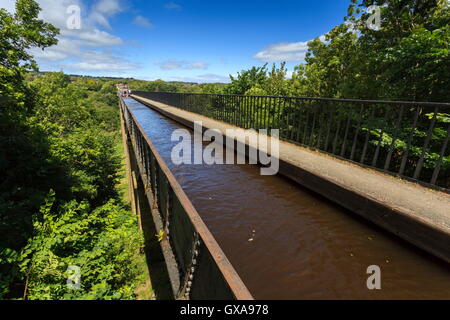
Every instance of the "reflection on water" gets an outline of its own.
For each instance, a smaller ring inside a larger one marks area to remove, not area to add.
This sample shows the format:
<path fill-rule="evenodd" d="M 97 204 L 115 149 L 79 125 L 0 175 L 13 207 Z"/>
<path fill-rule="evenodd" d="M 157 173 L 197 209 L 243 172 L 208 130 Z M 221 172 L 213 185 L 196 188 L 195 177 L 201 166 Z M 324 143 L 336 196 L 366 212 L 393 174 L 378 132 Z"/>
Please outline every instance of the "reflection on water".
<path fill-rule="evenodd" d="M 450 299 L 450 271 L 447 265 L 395 238 L 362 219 L 291 182 L 279 176 L 261 176 L 259 167 L 251 165 L 173 165 L 170 159 L 171 149 L 178 142 L 171 142 L 171 133 L 182 126 L 132 99 L 124 99 L 151 139 L 241 277 L 255 298 L 260 299 L 389 299 L 443 298 Z M 368 276 L 366 272 L 369 265 L 377 265 L 381 267 L 382 290 L 368 290 L 366 284 Z"/>

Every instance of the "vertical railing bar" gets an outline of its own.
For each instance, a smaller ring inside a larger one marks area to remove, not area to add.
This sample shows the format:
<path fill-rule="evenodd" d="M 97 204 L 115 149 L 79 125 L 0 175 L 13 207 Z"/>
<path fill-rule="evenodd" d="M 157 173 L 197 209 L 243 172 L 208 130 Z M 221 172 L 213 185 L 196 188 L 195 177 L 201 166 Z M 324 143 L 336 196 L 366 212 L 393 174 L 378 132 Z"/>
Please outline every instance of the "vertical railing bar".
<path fill-rule="evenodd" d="M 274 121 L 275 113 L 276 107 L 277 109 L 278 99 L 276 98 L 270 98 L 269 111 L 268 122 L 267 127 L 269 131 L 275 126 Z"/>
<path fill-rule="evenodd" d="M 330 102 L 327 102 L 326 105 L 331 105 L 330 109 L 329 107 L 330 112 L 329 110 L 330 117 L 328 123 L 327 133 L 325 143 L 324 150 L 326 153 L 328 149 L 329 139 L 330 135 L 332 126 L 334 120 L 335 108 L 336 110 L 334 103 Z"/>
<path fill-rule="evenodd" d="M 443 145 L 435 168 L 431 179 L 430 183 L 434 185 L 436 184 L 437 180 L 440 170 L 443 160 L 444 155 L 449 141 L 450 135 L 450 123 L 447 130 L 447 135 Z"/>
<path fill-rule="evenodd" d="M 219 117 L 219 121 L 223 121 L 224 120 L 225 110 L 225 106 L 226 100 L 225 102 L 226 96 L 221 95 L 223 96 L 220 96 L 220 107 L 219 111 L 220 111 Z"/>
<path fill-rule="evenodd" d="M 248 129 L 248 115 L 247 117 L 248 111 L 248 98 L 247 96 L 243 96 L 242 101 L 242 109 L 243 107 L 242 114 L 242 119 L 243 127 L 244 129 Z"/>
<path fill-rule="evenodd" d="M 227 97 L 226 96 L 222 96 L 221 114 L 220 119 L 221 121 L 225 121 L 226 115 L 226 108 L 227 100 L 226 102 Z"/>
<path fill-rule="evenodd" d="M 320 146 L 322 138 L 322 134 L 324 130 L 325 126 L 324 127 L 323 122 L 325 115 L 325 113 L 323 109 L 323 105 L 320 101 L 319 106 L 319 114 L 320 114 L 318 122 L 319 126 L 319 132 L 317 140 L 314 146 L 316 148 L 320 150 Z"/>
<path fill-rule="evenodd" d="M 356 149 L 357 140 L 360 130 L 361 130 L 362 122 L 364 108 L 364 104 L 361 104 L 361 108 L 360 109 L 358 123 L 356 131 L 354 137 L 351 152 L 350 160 L 353 160 Z"/>
<path fill-rule="evenodd" d="M 383 138 L 384 133 L 387 126 L 387 119 L 389 112 L 389 106 L 386 106 L 385 116 L 384 117 L 380 132 L 380 135 L 376 149 L 372 162 L 372 166 L 375 167 L 378 160 L 379 153 L 381 145 Z"/>
<path fill-rule="evenodd" d="M 252 97 L 252 129 L 256 130 L 257 113 L 256 98 L 254 97 Z"/>
<path fill-rule="evenodd" d="M 284 121 L 283 122 L 284 117 L 286 104 L 286 100 L 289 98 L 283 98 L 283 103 L 279 105 L 278 119 L 278 123 L 277 125 L 280 132 L 279 134 L 281 139 L 282 138 L 284 137 L 284 125 L 283 127 Z"/>
<path fill-rule="evenodd" d="M 222 102 L 222 95 L 218 95 L 216 98 L 216 120 L 219 120 L 220 121 L 221 108 Z"/>
<path fill-rule="evenodd" d="M 259 125 L 260 111 L 260 97 L 256 97 L 254 98 L 255 116 L 255 122 L 254 129 L 257 130 L 259 129 Z"/>
<path fill-rule="evenodd" d="M 249 129 L 252 129 L 253 127 L 253 97 L 249 96 L 251 97 L 248 97 L 248 115 Z"/>
<path fill-rule="evenodd" d="M 375 114 L 375 107 L 372 106 L 371 114 L 369 118 L 368 125 L 368 130 L 365 139 L 365 141 L 362 154 L 361 156 L 360 163 L 363 164 L 365 160 L 368 146 L 369 140 L 371 133 L 372 128 L 373 126 L 373 122 L 372 124 Z"/>
<path fill-rule="evenodd" d="M 223 121 L 224 121 L 225 117 L 226 107 L 226 96 L 222 96 L 221 103 L 221 111 L 220 120 Z"/>
<path fill-rule="evenodd" d="M 242 96 L 238 97 L 238 118 L 238 127 L 245 128 L 245 126 L 243 122 L 244 104 L 244 98 L 245 97 Z"/>
<path fill-rule="evenodd" d="M 143 168 L 145 176 L 148 177 L 147 170 L 147 145 L 148 144 L 144 143 L 143 148 Z"/>
<path fill-rule="evenodd" d="M 310 147 L 313 147 L 313 141 L 315 132 L 315 128 L 317 113 L 317 108 L 314 104 L 313 106 L 314 110 L 313 120 L 309 142 Z"/>
<path fill-rule="evenodd" d="M 236 96 L 234 99 L 234 109 L 233 107 L 234 113 L 234 125 L 238 127 L 239 126 L 238 119 L 239 102 L 239 97 Z"/>
<path fill-rule="evenodd" d="M 252 109 L 252 97 L 246 97 L 247 101 L 247 120 L 248 124 L 247 129 L 251 129 L 252 127 L 252 116 L 253 118 Z"/>
<path fill-rule="evenodd" d="M 274 111 L 275 111 L 275 107 L 277 103 L 278 102 L 276 98 L 271 97 L 269 100 L 269 109 L 267 124 L 267 128 L 269 131 L 270 133 L 270 129 L 272 129 L 274 125 L 274 119 L 273 119 L 275 114 Z"/>
<path fill-rule="evenodd" d="M 295 103 L 295 107 L 294 118 L 294 122 L 292 128 L 290 140 L 297 141 L 295 142 L 300 142 L 300 129 L 302 126 L 302 117 L 303 113 L 302 106 L 303 101 L 296 99 L 294 99 Z M 295 138 L 294 140 L 294 136 L 295 134 Z"/>
<path fill-rule="evenodd" d="M 246 102 L 246 129 L 250 129 L 251 127 L 251 97 L 246 96 L 245 98 Z"/>
<path fill-rule="evenodd" d="M 409 152 L 417 125 L 419 115 L 420 111 L 420 106 L 417 106 L 412 128 L 409 135 L 408 140 L 408 142 L 404 153 L 399 171 L 399 175 L 403 175 L 406 165 L 407 159 L 409 155 Z"/>
<path fill-rule="evenodd" d="M 270 102 L 271 98 L 270 97 L 266 97 L 265 99 L 264 112 L 263 129 L 268 129 L 268 120 L 270 108 Z"/>
<path fill-rule="evenodd" d="M 423 166 L 425 154 L 426 154 L 429 144 L 433 134 L 434 127 L 436 122 L 438 110 L 438 107 L 435 107 L 434 112 L 433 118 L 430 124 L 430 126 L 428 132 L 427 137 L 423 146 L 420 158 L 415 170 L 413 178 L 416 179 L 418 178 L 421 172 Z"/>
<path fill-rule="evenodd" d="M 228 116 L 228 108 L 230 101 L 229 103 L 230 98 L 229 96 L 225 96 L 223 97 L 224 101 L 222 109 L 223 110 L 222 121 L 227 122 Z"/>
<path fill-rule="evenodd" d="M 290 121 L 292 108 L 292 104 L 294 99 L 289 99 L 289 105 L 287 109 L 285 110 L 289 110 L 286 115 L 286 138 L 287 140 L 291 140 L 290 135 L 291 135 L 290 131 Z"/>
<path fill-rule="evenodd" d="M 352 120 L 353 104 L 350 104 L 349 114 L 348 115 L 345 132 L 344 135 L 343 142 L 341 146 L 341 151 L 340 156 L 343 157 L 344 157 L 347 143 L 347 139 L 351 121 Z"/>
<path fill-rule="evenodd" d="M 245 100 L 245 96 L 238 99 L 240 100 L 239 107 L 239 126 L 245 128 L 245 126 L 243 120 L 244 112 L 245 108 L 244 104 Z"/>
<path fill-rule="evenodd" d="M 263 97 L 259 97 L 258 100 L 258 110 L 259 114 L 258 121 L 258 129 L 262 129 L 263 128 L 262 124 L 263 118 L 263 102 L 264 98 Z"/>
<path fill-rule="evenodd" d="M 334 139 L 333 144 L 332 150 L 332 154 L 335 154 L 336 152 L 338 137 L 340 130 L 341 126 L 341 122 L 342 122 L 339 118 L 339 113 L 340 108 L 338 106 L 337 111 L 338 114 L 336 118 L 338 122 L 338 123 Z"/>
<path fill-rule="evenodd" d="M 261 121 L 260 123 L 261 129 L 265 129 L 265 125 L 266 109 L 267 97 L 262 97 L 261 100 Z"/>
<path fill-rule="evenodd" d="M 258 128 L 258 119 L 259 115 L 258 102 L 259 97 L 254 97 L 254 129 L 257 130 Z"/>
<path fill-rule="evenodd" d="M 265 129 L 265 124 L 267 112 L 267 97 L 263 97 L 262 100 L 262 114 L 261 125 L 261 129 Z"/>
<path fill-rule="evenodd" d="M 235 99 L 236 98 L 235 96 L 231 96 L 229 99 L 228 107 L 227 110 L 232 112 L 228 112 L 227 119 L 226 123 L 227 122 L 233 124 L 234 124 L 234 117 Z"/>
<path fill-rule="evenodd" d="M 237 96 L 236 99 L 236 107 L 235 111 L 236 113 L 235 120 L 236 118 L 235 123 L 236 121 L 235 125 L 240 127 L 241 126 L 240 123 L 239 119 L 240 111 L 240 101 L 241 97 Z"/>
<path fill-rule="evenodd" d="M 310 115 L 310 106 L 307 104 L 311 101 L 307 100 L 303 102 L 306 108 L 306 113 L 305 124 L 303 132 L 302 141 L 301 143 L 305 145 L 307 145 L 306 138 L 308 130 L 308 127 Z"/>
<path fill-rule="evenodd" d="M 261 129 L 262 128 L 261 124 L 262 120 L 262 103 L 263 97 L 259 97 L 258 100 L 258 122 L 257 127 L 258 125 L 257 129 Z"/>
<path fill-rule="evenodd" d="M 300 133 L 302 114 L 302 106 L 301 103 L 303 102 L 297 99 L 292 100 L 295 102 L 294 111 L 293 113 L 294 117 L 293 116 L 294 121 L 292 126 L 291 135 L 290 139 L 297 142 L 300 142 Z M 294 135 L 296 135 L 296 138 L 294 138 Z M 300 102 L 300 107 L 299 105 Z M 296 130 L 294 129 L 297 128 Z"/>
<path fill-rule="evenodd" d="M 398 120 L 397 118 L 396 126 L 394 130 L 394 133 L 392 137 L 392 140 L 387 157 L 385 162 L 384 169 L 384 170 L 388 170 L 389 168 L 392 157 L 393 152 L 395 148 L 395 144 L 396 142 L 404 111 L 404 106 L 402 105 L 400 110 Z"/>
<path fill-rule="evenodd" d="M 219 97 L 217 96 L 215 96 L 213 100 L 213 105 L 212 103 L 213 109 L 213 116 L 215 120 L 218 120 L 217 111 L 218 113 L 218 101 Z"/>

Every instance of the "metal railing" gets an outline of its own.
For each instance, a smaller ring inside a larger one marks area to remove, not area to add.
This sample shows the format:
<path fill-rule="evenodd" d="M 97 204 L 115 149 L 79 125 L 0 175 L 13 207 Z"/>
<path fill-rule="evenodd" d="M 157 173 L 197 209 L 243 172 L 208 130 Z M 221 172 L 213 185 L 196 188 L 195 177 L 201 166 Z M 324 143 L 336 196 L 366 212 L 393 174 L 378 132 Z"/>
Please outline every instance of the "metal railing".
<path fill-rule="evenodd" d="M 280 129 L 279 134 L 281 139 L 327 153 L 410 180 L 417 181 L 429 187 L 436 187 L 450 192 L 450 103 L 410 102 L 339 99 L 323 98 L 231 95 L 183 93 L 149 92 L 135 91 L 133 94 L 248 129 Z"/>
<path fill-rule="evenodd" d="M 171 251 L 174 261 L 165 261 L 169 263 L 175 262 L 177 280 L 172 282 L 178 284 L 174 291 L 177 299 L 230 299 L 249 300 L 253 299 L 246 287 L 208 229 L 166 164 L 139 123 L 119 96 L 122 116 L 124 120 L 125 131 L 131 142 L 142 180 L 147 193 L 151 197 L 150 204 L 154 214 L 156 211 L 159 222 L 164 233 L 162 246 Z"/>

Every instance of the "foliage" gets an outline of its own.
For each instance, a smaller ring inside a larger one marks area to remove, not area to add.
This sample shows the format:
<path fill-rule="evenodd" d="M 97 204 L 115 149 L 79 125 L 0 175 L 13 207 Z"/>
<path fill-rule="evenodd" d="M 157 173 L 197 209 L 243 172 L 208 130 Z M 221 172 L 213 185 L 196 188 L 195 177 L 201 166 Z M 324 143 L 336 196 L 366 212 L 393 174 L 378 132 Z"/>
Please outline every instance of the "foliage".
<path fill-rule="evenodd" d="M 118 111 L 115 93 L 106 90 L 114 88 L 108 83 L 99 83 L 92 92 L 92 84 L 82 80 L 73 82 L 63 73 L 47 73 L 30 79 L 29 86 L 34 93 L 35 107 L 24 126 L 33 132 L 31 138 L 17 132 L 16 149 L 10 144 L 8 148 L 18 152 L 7 154 L 12 177 L 3 183 L 0 205 L 4 209 L 0 225 L 5 236 L 1 244 L 0 263 L 4 275 L 0 283 L 0 294 L 15 297 L 23 296 L 18 291 L 26 291 L 24 297 L 28 299 L 48 299 L 133 298 L 133 279 L 137 276 L 130 262 L 143 243 L 136 231 L 136 221 L 120 202 L 116 188 L 121 164 L 117 151 L 118 133 Z M 65 281 L 67 277 L 66 270 L 68 265 L 78 265 L 82 267 L 83 289 L 79 291 L 68 291 Z M 8 197 L 15 182 L 23 198 L 18 198 L 18 191 Z M 23 175 L 14 164 L 29 160 L 23 166 Z M 22 149 L 35 147 L 39 149 L 38 153 Z M 23 220 L 18 219 L 18 211 L 22 208 Z"/>
<path fill-rule="evenodd" d="M 254 87 L 259 87 L 261 88 L 266 80 L 267 68 L 267 63 L 261 67 L 253 67 L 248 70 L 243 70 L 237 74 L 236 78 L 230 75 L 231 82 L 226 89 L 226 93 L 231 94 L 244 94 L 249 90 Z"/>
<path fill-rule="evenodd" d="M 355 98 L 424 101 L 449 101 L 449 76 L 450 54 L 449 47 L 450 31 L 449 27 L 450 13 L 446 1 L 434 0 L 426 1 L 406 0 L 352 0 L 345 23 L 341 24 L 325 35 L 325 42 L 317 39 L 309 43 L 306 66 L 302 71 L 308 80 L 304 89 L 311 92 L 315 89 L 318 96 Z M 372 5 L 380 6 L 381 13 L 381 30 L 373 30 L 365 26 L 370 14 L 365 9 Z"/>
<path fill-rule="evenodd" d="M 34 216 L 34 222 L 35 236 L 29 239 L 28 244 L 20 253 L 20 270 L 25 275 L 27 285 L 25 293 L 28 299 L 129 299 L 134 297 L 133 279 L 137 276 L 136 266 L 130 263 L 139 253 L 140 247 L 135 244 L 142 243 L 141 234 L 136 232 L 137 225 L 135 217 L 113 200 L 92 210 L 86 200 L 80 203 L 73 201 L 66 203 L 55 209 L 55 192 L 50 192 L 45 203 L 41 208 L 39 214 Z M 69 266 L 77 266 L 81 269 L 80 290 L 71 289 L 65 284 L 68 277 L 67 271 Z"/>
<path fill-rule="evenodd" d="M 115 81 L 108 79 L 76 78 L 61 73 L 25 73 L 37 67 L 28 50 L 33 47 L 45 48 L 56 43 L 57 28 L 37 19 L 39 8 L 34 0 L 17 0 L 16 12 L 13 16 L 0 8 L 0 148 L 8 151 L 0 153 L 0 170 L 4 173 L 0 182 L 0 298 L 52 299 L 125 299 L 134 297 L 134 283 L 137 276 L 133 261 L 141 248 L 142 240 L 134 217 L 122 202 L 116 190 L 121 164 L 117 146 L 120 141 L 118 132 L 119 122 Z M 82 290 L 70 290 L 66 285 L 68 265 L 79 265 L 82 271 Z"/>
<path fill-rule="evenodd" d="M 57 41 L 55 37 L 59 31 L 51 25 L 37 18 L 40 9 L 37 3 L 31 0 L 16 0 L 15 14 L 10 14 L 4 9 L 0 9 L 0 101 L 2 104 L 13 99 L 17 103 L 23 106 L 27 98 L 27 89 L 22 83 L 24 71 L 37 69 L 36 63 L 28 51 L 31 47 L 44 48 L 56 44 Z"/>

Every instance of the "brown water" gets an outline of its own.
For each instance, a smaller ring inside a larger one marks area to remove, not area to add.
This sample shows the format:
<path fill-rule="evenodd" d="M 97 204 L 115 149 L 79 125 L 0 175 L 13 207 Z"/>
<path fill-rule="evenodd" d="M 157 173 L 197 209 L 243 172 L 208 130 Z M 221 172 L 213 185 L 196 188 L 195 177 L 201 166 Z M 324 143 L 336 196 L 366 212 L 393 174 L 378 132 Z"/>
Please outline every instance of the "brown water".
<path fill-rule="evenodd" d="M 346 210 L 280 176 L 261 176 L 259 167 L 251 165 L 173 165 L 170 155 L 172 148 L 178 142 L 170 142 L 173 130 L 184 127 L 132 99 L 124 99 L 151 139 L 248 288 L 256 299 L 450 299 L 450 266 L 393 236 Z M 378 265 L 381 269 L 381 290 L 369 290 L 366 285 L 368 276 L 367 267 L 371 265 Z"/>

